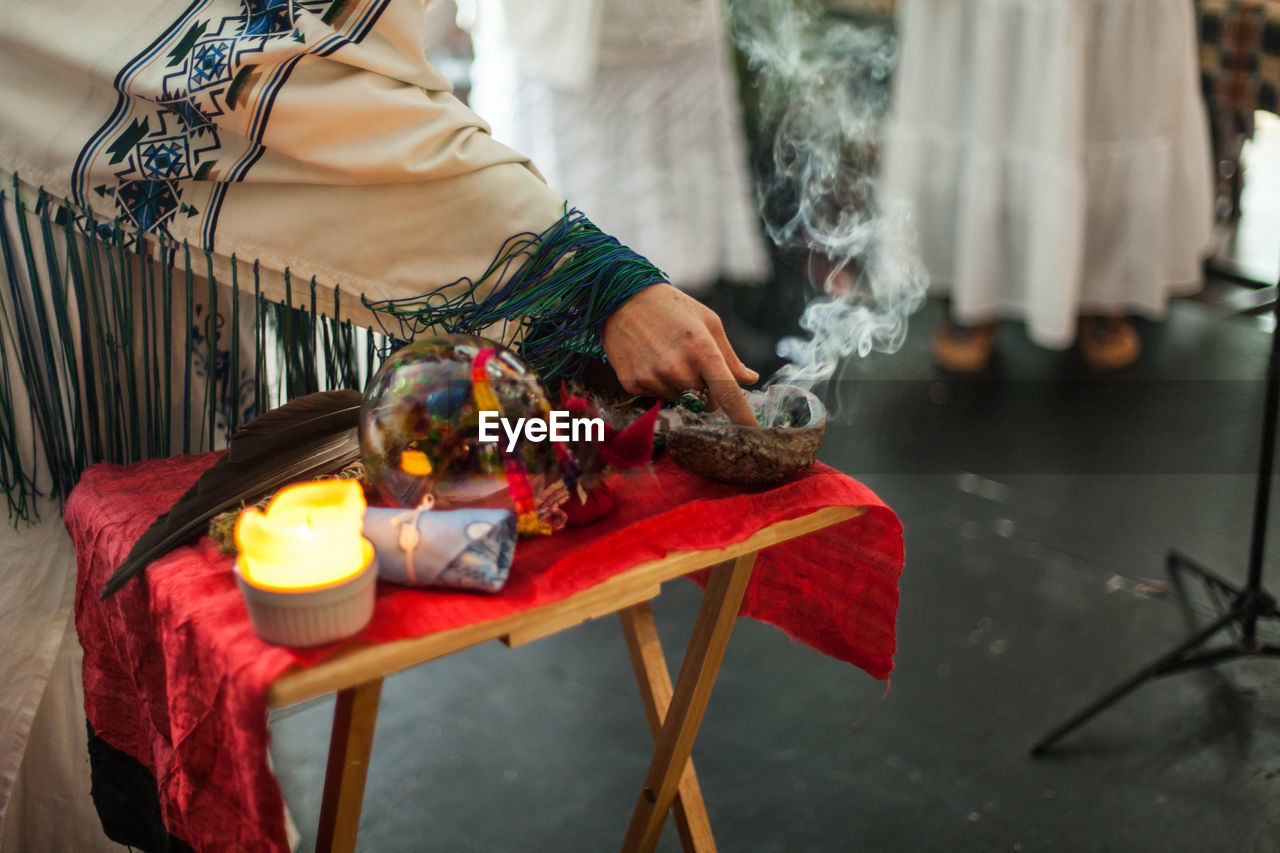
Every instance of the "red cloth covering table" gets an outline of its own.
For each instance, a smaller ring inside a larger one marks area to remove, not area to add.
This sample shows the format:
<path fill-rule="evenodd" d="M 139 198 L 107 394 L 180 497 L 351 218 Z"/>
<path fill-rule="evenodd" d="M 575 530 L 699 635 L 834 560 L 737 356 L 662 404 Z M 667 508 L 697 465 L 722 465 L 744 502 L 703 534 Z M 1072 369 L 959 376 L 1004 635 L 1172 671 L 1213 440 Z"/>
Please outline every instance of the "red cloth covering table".
<path fill-rule="evenodd" d="M 187 489 L 216 458 L 215 453 L 119 466 L 101 464 L 88 470 L 67 503 L 65 519 L 78 553 L 76 624 L 85 653 L 84 676 L 87 718 L 95 736 L 143 765 L 156 780 L 165 828 L 197 850 L 286 850 L 282 795 L 268 765 L 267 707 L 334 690 L 305 687 L 306 676 L 408 640 L 469 631 L 558 602 L 574 601 L 639 567 L 672 563 L 666 555 L 693 552 L 735 556 L 753 541 L 759 554 L 752 574 L 753 551 L 733 564 L 734 577 L 751 578 L 741 599 L 741 614 L 769 622 L 813 648 L 859 666 L 876 678 L 886 679 L 892 667 L 899 577 L 903 562 L 901 527 L 896 515 L 862 484 L 821 464 L 773 489 L 751 492 L 710 483 L 660 459 L 650 470 L 618 478 L 616 510 L 595 524 L 520 543 L 509 583 L 497 596 L 413 589 L 380 582 L 373 621 L 359 636 L 321 649 L 297 650 L 269 645 L 254 635 L 228 560 L 207 539 L 164 556 L 105 603 L 97 600 L 102 584 L 146 527 Z M 773 525 L 803 532 L 796 521 L 835 507 L 862 507 L 861 514 L 837 513 L 813 532 L 767 548 L 757 533 Z M 673 746 L 682 767 L 702 712 L 696 709 L 687 743 Z M 271 690 L 293 676 L 305 683 L 283 699 Z M 657 738 L 666 699 L 649 715 Z M 671 711 L 675 715 L 685 678 L 683 670 Z"/>

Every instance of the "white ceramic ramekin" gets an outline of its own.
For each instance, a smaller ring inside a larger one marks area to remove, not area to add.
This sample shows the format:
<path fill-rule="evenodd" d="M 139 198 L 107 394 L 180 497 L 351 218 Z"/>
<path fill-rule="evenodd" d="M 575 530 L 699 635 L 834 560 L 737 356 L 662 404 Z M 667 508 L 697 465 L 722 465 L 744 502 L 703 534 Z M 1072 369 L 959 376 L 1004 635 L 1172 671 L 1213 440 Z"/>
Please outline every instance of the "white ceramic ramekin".
<path fill-rule="evenodd" d="M 299 647 L 315 646 L 349 637 L 364 628 L 372 618 L 377 576 L 376 562 L 371 546 L 366 546 L 367 564 L 358 574 L 336 584 L 315 590 L 285 590 L 256 586 L 244 578 L 237 563 L 234 568 L 237 581 L 246 601 L 254 630 L 265 641 L 280 645 Z"/>

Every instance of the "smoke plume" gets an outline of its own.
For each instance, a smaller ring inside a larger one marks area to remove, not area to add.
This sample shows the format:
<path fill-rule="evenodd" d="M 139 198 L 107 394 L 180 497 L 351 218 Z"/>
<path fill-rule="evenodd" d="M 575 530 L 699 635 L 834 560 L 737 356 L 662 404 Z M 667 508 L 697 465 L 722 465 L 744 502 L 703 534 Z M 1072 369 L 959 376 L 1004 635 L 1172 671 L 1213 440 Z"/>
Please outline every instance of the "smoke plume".
<path fill-rule="evenodd" d="M 896 58 L 897 40 L 885 26 L 861 24 L 825 13 L 814 3 L 801 0 L 734 0 L 730 7 L 730 28 L 753 77 L 762 129 L 772 136 L 757 196 L 767 235 L 781 250 L 811 253 L 822 260 L 818 294 L 804 309 L 799 325 L 810 337 L 786 337 L 777 344 L 777 353 L 789 362 L 771 380 L 810 387 L 827 380 L 854 354 L 864 357 L 873 351 L 895 352 L 906 337 L 908 315 L 923 304 L 928 278 L 915 250 L 914 232 L 907 211 L 884 198 L 877 188 L 877 172 L 890 94 L 889 80 Z"/>

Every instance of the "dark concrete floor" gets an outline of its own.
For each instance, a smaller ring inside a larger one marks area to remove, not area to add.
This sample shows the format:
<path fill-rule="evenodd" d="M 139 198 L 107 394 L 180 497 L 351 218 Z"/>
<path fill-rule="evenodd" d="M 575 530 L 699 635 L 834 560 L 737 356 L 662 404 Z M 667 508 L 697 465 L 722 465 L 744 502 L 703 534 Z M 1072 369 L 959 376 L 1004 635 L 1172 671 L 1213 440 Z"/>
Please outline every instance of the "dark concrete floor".
<path fill-rule="evenodd" d="M 933 303 L 916 319 L 905 350 L 858 364 L 827 395 L 844 401 L 821 458 L 869 484 L 902 516 L 907 540 L 895 674 L 889 687 L 757 623 L 739 621 L 694 754 L 719 848 L 728 851 L 1113 851 L 1280 851 L 1280 660 L 1249 660 L 1151 683 L 1070 737 L 1049 758 L 1030 759 L 1029 745 L 1070 712 L 1186 635 L 1186 614 L 1161 586 L 1166 550 L 1174 545 L 1238 580 L 1247 560 L 1263 370 L 1270 337 L 1247 317 L 1231 317 L 1220 287 L 1205 300 L 1177 302 L 1167 323 L 1142 327 L 1148 353 L 1137 368 L 1104 380 L 1086 374 L 1076 354 L 1037 351 L 1015 325 L 1002 329 L 1000 361 L 986 378 L 963 381 L 942 378 L 929 364 L 926 339 L 941 309 Z M 493 643 L 387 680 L 360 833 L 360 849 L 371 851 L 602 851 L 617 849 L 647 763 L 650 742 L 617 622 L 605 619 L 513 651 Z M 317 702 L 279 715 L 273 722 L 276 771 L 310 850 L 318 812 L 332 702 Z M 738 343 L 756 365 L 770 360 L 769 292 L 728 291 L 718 296 Z M 654 604 L 669 658 L 678 656 L 697 607 L 697 589 L 675 582 Z M 1203 619 L 1210 605 L 1193 589 L 1191 615 Z M 659 849 L 680 849 L 670 825 Z"/>

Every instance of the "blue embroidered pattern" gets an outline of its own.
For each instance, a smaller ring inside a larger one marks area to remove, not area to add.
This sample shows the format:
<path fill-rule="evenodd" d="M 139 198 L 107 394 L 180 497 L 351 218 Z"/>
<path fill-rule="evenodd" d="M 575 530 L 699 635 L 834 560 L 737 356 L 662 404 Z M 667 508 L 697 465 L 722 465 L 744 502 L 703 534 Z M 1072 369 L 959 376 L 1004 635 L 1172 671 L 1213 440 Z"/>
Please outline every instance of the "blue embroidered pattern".
<path fill-rule="evenodd" d="M 81 151 L 73 171 L 73 197 L 86 210 L 90 191 L 112 201 L 125 229 L 167 234 L 175 217 L 200 217 L 201 248 L 211 249 L 226 185 L 242 180 L 265 151 L 260 143 L 275 97 L 299 61 L 307 56 L 326 56 L 346 44 L 356 43 L 367 35 L 391 0 L 194 0 L 150 45 L 122 68 L 113 83 L 120 95 L 112 113 Z M 198 195 L 190 192 L 189 181 L 209 182 Z M 105 169 L 115 181 L 100 181 Z M 239 109 L 232 128 L 229 114 Z M 184 187 L 193 199 L 184 200 Z"/>
<path fill-rule="evenodd" d="M 391 0 L 194 0 L 142 51 L 121 68 L 112 84 L 119 94 L 112 113 L 80 151 L 72 173 L 72 191 L 79 210 L 72 214 L 82 231 L 96 230 L 103 240 L 134 250 L 139 232 L 174 237 L 170 227 L 178 217 L 199 218 L 200 249 L 212 250 L 221 205 L 229 184 L 241 181 L 265 151 L 261 143 L 276 96 L 299 61 L 310 56 L 324 56 L 366 37 Z M 252 367 L 242 365 L 232 377 L 234 358 L 222 331 L 230 321 L 223 314 L 228 305 L 196 306 L 197 316 L 189 332 L 191 377 L 207 379 L 217 417 L 210 429 L 224 435 L 232 422 L 244 423 L 256 414 L 257 390 Z M 117 222 L 105 222 L 90 215 L 89 193 L 112 201 Z M 208 310 L 213 313 L 214 341 L 207 341 Z M 176 253 L 178 241 L 166 241 L 166 252 Z"/>

